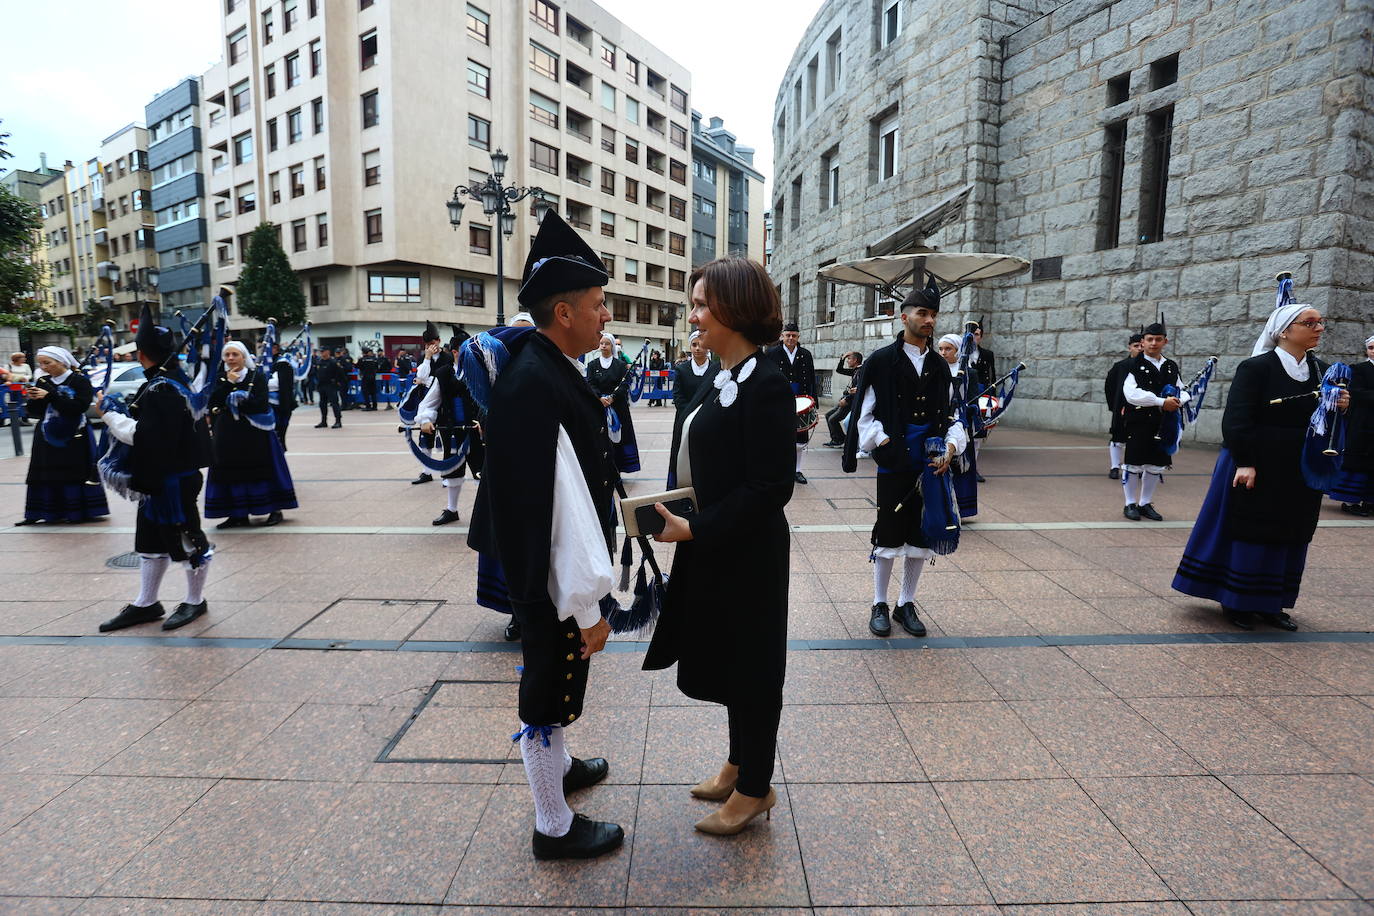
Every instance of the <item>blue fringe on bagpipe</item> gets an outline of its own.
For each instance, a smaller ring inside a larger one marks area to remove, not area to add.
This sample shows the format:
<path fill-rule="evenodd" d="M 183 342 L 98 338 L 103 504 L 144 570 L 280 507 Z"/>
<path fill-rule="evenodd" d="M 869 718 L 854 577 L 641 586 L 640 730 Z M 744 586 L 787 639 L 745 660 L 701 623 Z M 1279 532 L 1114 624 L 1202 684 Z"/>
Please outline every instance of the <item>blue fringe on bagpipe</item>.
<path fill-rule="evenodd" d="M 1327 492 L 1338 484 L 1341 478 L 1346 436 L 1346 419 L 1337 406 L 1340 396 L 1347 387 L 1351 376 L 1350 366 L 1337 361 L 1328 368 L 1321 382 L 1319 402 L 1310 419 L 1304 442 L 1301 465 L 1303 476 L 1309 487 L 1320 492 Z"/>
<path fill-rule="evenodd" d="M 491 392 L 497 378 L 510 359 L 509 345 L 526 334 L 534 332 L 535 328 L 524 326 L 514 328 L 504 327 L 482 332 L 466 341 L 460 349 L 458 366 L 461 377 L 473 398 L 484 411 L 490 407 Z"/>
<path fill-rule="evenodd" d="M 257 414 L 247 414 L 241 412 L 241 404 L 251 396 L 250 392 L 243 390 L 235 390 L 228 395 L 227 402 L 232 417 L 236 420 L 245 420 L 256 429 L 263 431 L 274 431 L 276 424 L 275 414 L 270 410 Z"/>
<path fill-rule="evenodd" d="M 946 447 L 944 436 L 926 436 L 930 427 L 926 425 L 909 425 L 907 435 L 908 453 L 912 462 L 922 468 L 918 486 L 923 505 L 921 530 L 930 550 L 937 555 L 953 554 L 959 546 L 960 519 L 950 474 L 937 475 L 929 463 L 933 458 L 945 455 Z"/>

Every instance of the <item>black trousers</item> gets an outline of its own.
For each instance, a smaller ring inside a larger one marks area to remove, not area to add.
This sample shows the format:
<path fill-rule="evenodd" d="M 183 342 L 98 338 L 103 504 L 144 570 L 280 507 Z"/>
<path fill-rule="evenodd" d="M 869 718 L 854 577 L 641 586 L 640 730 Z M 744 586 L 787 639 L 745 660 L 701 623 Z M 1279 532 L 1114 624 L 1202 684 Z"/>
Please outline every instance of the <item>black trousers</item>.
<path fill-rule="evenodd" d="M 294 408 L 278 404 L 273 407 L 273 411 L 276 419 L 275 430 L 276 435 L 284 451 L 286 450 L 286 436 Z"/>
<path fill-rule="evenodd" d="M 365 410 L 366 409 L 376 410 L 378 405 L 377 396 L 377 385 L 375 377 L 371 379 L 364 377 L 361 381 L 361 388 Z"/>
<path fill-rule="evenodd" d="M 845 431 L 841 425 L 850 412 L 850 403 L 846 401 L 826 412 L 825 419 L 829 430 L 831 442 L 839 442 L 845 440 Z"/>
<path fill-rule="evenodd" d="M 333 387 L 321 386 L 318 391 L 321 414 L 321 422 L 326 424 L 328 408 L 332 405 L 334 414 L 335 422 L 341 422 L 341 408 L 339 390 Z"/>
<path fill-rule="evenodd" d="M 773 773 L 782 704 L 781 694 L 771 700 L 755 698 L 727 707 L 729 720 L 729 762 L 739 767 L 737 790 L 740 794 L 755 798 L 764 798 L 769 790 Z"/>

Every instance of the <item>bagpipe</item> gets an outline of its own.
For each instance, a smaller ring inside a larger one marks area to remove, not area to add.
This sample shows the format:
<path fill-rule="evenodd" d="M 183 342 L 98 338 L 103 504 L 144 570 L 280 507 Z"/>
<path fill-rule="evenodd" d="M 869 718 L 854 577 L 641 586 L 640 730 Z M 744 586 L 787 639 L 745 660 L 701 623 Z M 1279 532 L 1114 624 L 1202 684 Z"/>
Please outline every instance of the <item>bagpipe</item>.
<path fill-rule="evenodd" d="M 1346 418 L 1338 406 L 1342 393 L 1348 388 L 1352 373 L 1350 367 L 1342 362 L 1336 362 L 1327 369 L 1318 388 L 1309 395 L 1305 394 L 1296 397 L 1316 396 L 1318 403 L 1308 423 L 1301 459 L 1302 473 L 1308 486 L 1320 492 L 1326 492 L 1336 485 L 1341 475 L 1346 435 Z M 1281 398 L 1269 402 L 1274 405 L 1288 399 Z"/>
<path fill-rule="evenodd" d="M 1207 390 L 1218 363 L 1218 357 L 1214 356 L 1209 358 L 1191 382 L 1181 388 L 1171 384 L 1163 386 L 1162 396 L 1166 398 L 1172 397 L 1180 399 L 1181 403 L 1177 411 L 1163 412 L 1159 428 L 1154 437 L 1161 445 L 1166 454 L 1172 455 L 1176 453 L 1180 444 L 1182 431 L 1185 423 L 1195 423 L 1200 413 Z M 1181 397 L 1185 392 L 1188 396 L 1186 400 Z"/>
<path fill-rule="evenodd" d="M 82 435 L 87 423 L 84 411 L 74 417 L 63 416 L 50 401 L 37 429 L 47 443 L 56 448 L 66 447 Z M 74 371 L 80 374 L 85 374 L 97 365 L 103 356 L 106 364 L 104 385 L 108 385 L 113 374 L 114 360 L 113 326 L 108 322 L 102 326 L 90 351 Z M 57 385 L 48 375 L 32 380 L 28 385 L 48 391 L 49 395 L 58 394 L 69 398 L 74 396 L 74 391 L 68 385 Z"/>
<path fill-rule="evenodd" d="M 639 353 L 631 363 L 628 371 L 632 372 L 632 377 L 628 393 L 630 403 L 637 403 L 643 396 L 647 378 L 649 355 L 649 341 L 646 337 Z"/>
<path fill-rule="evenodd" d="M 952 478 L 953 466 L 940 475 L 932 464 L 944 458 L 947 450 L 946 438 L 942 436 L 929 436 L 931 428 L 929 424 L 908 426 L 905 441 L 910 463 L 917 466 L 917 480 L 911 489 L 895 507 L 897 513 L 913 507 L 915 498 L 921 496 L 921 530 L 929 549 L 936 555 L 950 555 L 958 549 L 961 526 L 960 515 Z"/>

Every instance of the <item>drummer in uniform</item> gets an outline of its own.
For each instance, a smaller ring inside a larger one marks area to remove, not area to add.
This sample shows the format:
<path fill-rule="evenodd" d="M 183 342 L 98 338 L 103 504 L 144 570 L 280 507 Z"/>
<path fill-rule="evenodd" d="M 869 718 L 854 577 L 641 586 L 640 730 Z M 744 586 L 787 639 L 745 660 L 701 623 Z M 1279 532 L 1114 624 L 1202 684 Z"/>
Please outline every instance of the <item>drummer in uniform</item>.
<path fill-rule="evenodd" d="M 811 352 L 799 344 L 799 326 L 794 322 L 788 322 L 784 326 L 780 342 L 767 350 L 765 354 L 776 363 L 790 383 L 794 397 L 810 397 L 815 403 L 815 375 L 813 358 Z M 802 472 L 803 457 L 811 435 L 810 429 L 796 433 L 796 464 L 795 479 L 797 484 L 808 484 L 807 479 Z"/>

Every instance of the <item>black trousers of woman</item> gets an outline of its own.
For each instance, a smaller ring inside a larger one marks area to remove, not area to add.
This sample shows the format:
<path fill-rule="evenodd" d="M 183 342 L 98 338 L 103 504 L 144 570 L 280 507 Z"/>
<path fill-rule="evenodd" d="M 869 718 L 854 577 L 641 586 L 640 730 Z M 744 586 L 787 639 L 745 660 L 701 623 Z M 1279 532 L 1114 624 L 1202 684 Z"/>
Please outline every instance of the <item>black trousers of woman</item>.
<path fill-rule="evenodd" d="M 774 769 L 777 739 L 782 706 L 781 696 L 772 699 L 755 700 L 728 706 L 729 763 L 739 767 L 736 789 L 740 794 L 756 798 L 764 798 L 768 794 Z"/>

